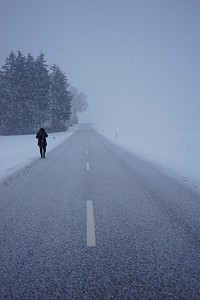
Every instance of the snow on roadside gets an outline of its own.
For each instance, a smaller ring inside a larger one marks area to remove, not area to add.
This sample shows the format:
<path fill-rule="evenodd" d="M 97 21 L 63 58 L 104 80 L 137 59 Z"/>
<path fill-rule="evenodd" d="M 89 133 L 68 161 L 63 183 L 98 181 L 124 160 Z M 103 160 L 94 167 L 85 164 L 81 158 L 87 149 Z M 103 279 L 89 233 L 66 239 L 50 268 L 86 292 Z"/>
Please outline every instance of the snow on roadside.
<path fill-rule="evenodd" d="M 39 158 L 39 149 L 37 143 L 36 134 L 32 135 L 28 135 L 8 136 L 0 136 L 0 180 L 1 180 L 12 174 L 28 164 Z M 63 142 L 72 135 L 75 131 L 77 127 L 71 127 L 67 132 L 51 133 L 48 134 L 47 143 L 47 155 L 52 150 Z"/>
<path fill-rule="evenodd" d="M 151 133 L 136 133 L 130 128 L 125 130 L 119 127 L 111 126 L 93 125 L 94 129 L 98 131 L 103 136 L 117 145 L 147 161 L 163 172 L 171 176 L 184 183 L 195 190 L 200 193 L 200 133 L 198 132 L 189 133 L 185 132 Z M 0 136 L 0 180 L 12 174 L 26 165 L 39 158 L 39 151 L 35 135 L 25 135 L 23 136 Z M 70 129 L 70 131 L 58 133 L 50 133 L 48 139 L 47 153 L 56 147 L 73 134 L 76 129 L 75 127 Z"/>
<path fill-rule="evenodd" d="M 104 126 L 101 125 L 97 126 L 93 126 L 100 134 L 122 148 L 147 161 L 166 174 L 171 176 L 188 186 L 199 193 L 200 193 L 200 133 L 198 132 L 149 132 L 143 132 L 137 133 L 131 128 L 125 128 L 110 125 Z"/>

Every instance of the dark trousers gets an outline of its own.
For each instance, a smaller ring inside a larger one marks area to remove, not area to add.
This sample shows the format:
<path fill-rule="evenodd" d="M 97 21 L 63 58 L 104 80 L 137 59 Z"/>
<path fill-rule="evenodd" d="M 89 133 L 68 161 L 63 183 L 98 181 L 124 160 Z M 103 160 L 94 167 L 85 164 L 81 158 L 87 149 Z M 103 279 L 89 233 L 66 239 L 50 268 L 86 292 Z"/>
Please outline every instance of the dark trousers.
<path fill-rule="evenodd" d="M 45 157 L 46 150 L 46 146 L 40 146 L 40 152 L 41 158 Z"/>

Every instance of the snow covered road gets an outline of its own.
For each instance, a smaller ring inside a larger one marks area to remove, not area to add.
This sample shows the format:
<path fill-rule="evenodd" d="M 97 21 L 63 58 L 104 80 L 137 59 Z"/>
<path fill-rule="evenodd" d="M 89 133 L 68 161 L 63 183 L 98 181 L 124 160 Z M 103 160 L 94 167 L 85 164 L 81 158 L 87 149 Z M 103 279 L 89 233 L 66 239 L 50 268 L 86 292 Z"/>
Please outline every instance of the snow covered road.
<path fill-rule="evenodd" d="M 156 170 L 151 166 L 112 144 L 85 125 L 75 132 L 69 139 L 47 155 L 47 159 L 38 159 L 14 174 L 0 182 L 0 257 L 1 261 L 0 276 L 0 299 L 139 299 L 200 299 L 200 251 L 200 196 Z"/>

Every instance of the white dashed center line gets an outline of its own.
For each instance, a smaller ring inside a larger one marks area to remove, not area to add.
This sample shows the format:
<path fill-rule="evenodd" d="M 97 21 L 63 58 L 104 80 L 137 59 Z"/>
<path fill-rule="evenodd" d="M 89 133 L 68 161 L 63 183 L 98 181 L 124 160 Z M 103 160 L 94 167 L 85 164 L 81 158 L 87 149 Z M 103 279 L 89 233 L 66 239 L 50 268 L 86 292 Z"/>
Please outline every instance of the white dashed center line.
<path fill-rule="evenodd" d="M 93 202 L 91 201 L 87 201 L 87 246 L 92 247 L 96 246 L 95 230 L 94 219 L 93 206 Z"/>
<path fill-rule="evenodd" d="M 86 162 L 86 170 L 88 171 L 90 169 L 90 165 L 89 162 Z"/>

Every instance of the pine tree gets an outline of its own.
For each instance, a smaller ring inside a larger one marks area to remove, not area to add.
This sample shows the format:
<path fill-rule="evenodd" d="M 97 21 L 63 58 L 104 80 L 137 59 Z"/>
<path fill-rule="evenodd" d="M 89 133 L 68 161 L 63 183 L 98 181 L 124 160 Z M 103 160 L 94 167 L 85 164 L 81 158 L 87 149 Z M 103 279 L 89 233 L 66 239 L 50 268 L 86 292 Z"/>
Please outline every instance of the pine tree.
<path fill-rule="evenodd" d="M 21 134 L 27 132 L 25 121 L 24 119 L 27 114 L 26 107 L 27 109 L 26 101 L 28 93 L 27 85 L 26 68 L 26 59 L 19 50 L 17 56 L 12 52 L 6 60 L 6 64 L 2 67 L 1 78 L 1 98 L 2 108 L 3 114 L 1 120 L 1 130 L 3 134 Z"/>
<path fill-rule="evenodd" d="M 35 126 L 35 120 L 38 118 L 36 118 L 34 105 L 35 101 L 34 100 L 36 88 L 35 84 L 36 76 L 35 60 L 33 56 L 29 53 L 28 54 L 26 60 L 26 76 L 27 80 L 26 91 L 27 89 L 28 93 L 26 93 L 26 112 L 24 115 L 24 121 L 27 131 L 27 133 L 34 133 L 38 126 Z"/>
<path fill-rule="evenodd" d="M 49 72 L 46 63 L 45 65 L 44 55 L 42 52 L 37 58 L 34 64 L 35 66 L 35 77 L 33 89 L 34 107 L 34 114 L 35 118 L 34 122 L 35 128 L 36 130 L 36 127 L 43 127 L 47 121 L 48 117 L 49 105 L 48 100 L 50 84 L 50 80 L 48 72 Z"/>
<path fill-rule="evenodd" d="M 4 75 L 2 71 L 0 71 L 0 135 L 5 134 L 6 130 L 6 120 L 8 104 L 7 99 L 8 101 L 7 91 L 6 93 L 7 89 Z"/>
<path fill-rule="evenodd" d="M 88 104 L 85 100 L 86 96 L 73 87 L 69 87 L 67 76 L 62 71 L 59 66 L 53 65 L 50 69 L 50 73 L 42 52 L 36 59 L 29 53 L 26 58 L 19 50 L 16 55 L 11 52 L 0 72 L 0 134 L 22 134 L 33 133 L 37 131 L 39 127 L 47 127 L 50 131 L 66 130 L 66 125 L 70 118 L 73 111 L 73 123 L 78 122 L 77 113 L 82 111 L 88 108 Z"/>
<path fill-rule="evenodd" d="M 15 111 L 17 115 L 18 126 L 17 127 L 17 134 L 23 134 L 27 133 L 27 127 L 29 112 L 29 104 L 28 100 L 29 94 L 29 90 L 28 88 L 29 84 L 27 74 L 26 62 L 26 58 L 19 50 L 16 58 L 15 65 L 16 70 L 15 71 L 15 76 L 16 80 L 15 83 L 15 87 L 14 87 L 16 95 L 15 104 Z"/>
<path fill-rule="evenodd" d="M 4 104 L 3 106 L 2 125 L 2 133 L 5 134 L 14 134 L 16 133 L 16 129 L 18 126 L 18 120 L 19 122 L 17 107 L 17 103 L 16 82 L 16 56 L 12 51 L 8 58 L 6 58 L 6 62 L 2 68 L 1 77 L 1 100 Z"/>
<path fill-rule="evenodd" d="M 68 90 L 67 89 L 68 87 L 67 78 L 66 76 L 57 65 L 54 64 L 50 69 L 51 70 L 50 77 L 51 84 L 50 87 L 50 104 L 49 111 L 51 122 L 51 128 L 56 131 L 66 129 L 66 121 L 69 120 L 71 113 L 71 96 Z"/>

